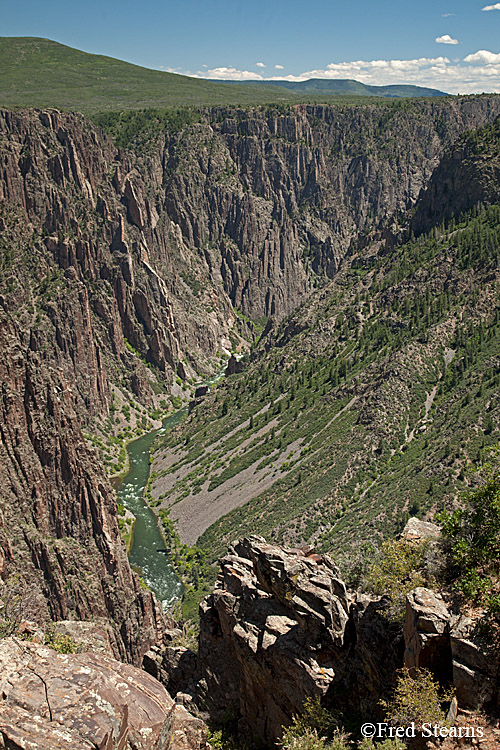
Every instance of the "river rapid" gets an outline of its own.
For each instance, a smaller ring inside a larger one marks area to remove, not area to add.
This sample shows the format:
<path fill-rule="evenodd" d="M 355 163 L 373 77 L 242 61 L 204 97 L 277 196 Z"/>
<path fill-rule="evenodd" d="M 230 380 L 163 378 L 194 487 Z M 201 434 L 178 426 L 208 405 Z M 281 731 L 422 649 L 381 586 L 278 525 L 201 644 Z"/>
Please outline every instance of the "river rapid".
<path fill-rule="evenodd" d="M 162 427 L 144 435 L 128 444 L 128 453 L 130 470 L 117 487 L 118 496 L 121 503 L 135 515 L 136 521 L 134 525 L 132 546 L 129 553 L 130 564 L 162 603 L 164 609 L 173 605 L 182 595 L 184 588 L 171 565 L 162 535 L 160 531 L 158 518 L 144 500 L 144 492 L 150 472 L 150 449 L 156 437 L 173 428 L 187 415 L 189 409 L 184 408 L 164 419 Z M 223 370 L 199 385 L 212 385 L 223 376 Z"/>

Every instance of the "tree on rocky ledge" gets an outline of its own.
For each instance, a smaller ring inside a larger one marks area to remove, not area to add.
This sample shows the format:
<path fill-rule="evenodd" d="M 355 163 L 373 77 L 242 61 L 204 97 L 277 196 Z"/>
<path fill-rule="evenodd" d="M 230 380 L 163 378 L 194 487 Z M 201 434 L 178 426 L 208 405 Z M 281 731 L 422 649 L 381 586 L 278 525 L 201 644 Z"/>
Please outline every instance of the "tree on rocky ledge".
<path fill-rule="evenodd" d="M 486 607 L 489 617 L 495 619 L 498 625 L 500 618 L 500 594 L 499 579 L 500 557 L 500 446 L 491 451 L 489 461 L 479 468 L 478 473 L 479 485 L 467 494 L 463 505 L 452 512 L 443 512 L 438 516 L 444 538 L 447 542 L 451 573 L 454 579 L 454 587 L 465 599 Z"/>

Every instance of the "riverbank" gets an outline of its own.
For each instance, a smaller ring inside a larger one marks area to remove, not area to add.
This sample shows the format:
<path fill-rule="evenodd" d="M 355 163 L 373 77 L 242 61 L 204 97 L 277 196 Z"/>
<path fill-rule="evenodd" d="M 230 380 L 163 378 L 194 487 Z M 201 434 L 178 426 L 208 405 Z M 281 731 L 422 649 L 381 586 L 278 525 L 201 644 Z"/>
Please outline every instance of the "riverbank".
<path fill-rule="evenodd" d="M 114 483 L 118 496 L 118 500 L 136 519 L 133 525 L 133 532 L 127 540 L 128 529 L 124 534 L 128 548 L 129 560 L 134 570 L 139 573 L 146 583 L 167 608 L 184 594 L 184 585 L 180 578 L 184 578 L 182 561 L 176 566 L 180 559 L 178 554 L 174 554 L 174 566 L 170 562 L 170 554 L 171 546 L 165 534 L 164 525 L 156 509 L 152 507 L 149 487 L 153 476 L 151 472 L 151 447 L 156 438 L 177 425 L 187 414 L 187 406 L 164 418 L 161 427 L 127 443 L 127 461 L 130 471 L 120 479 L 115 479 Z M 198 385 L 212 386 L 224 376 L 225 366 L 214 375 Z M 188 580 L 185 587 L 189 588 L 192 581 Z M 174 567 L 179 567 L 178 573 Z"/>
<path fill-rule="evenodd" d="M 127 448 L 129 455 L 130 471 L 117 486 L 118 501 L 131 513 L 135 516 L 128 552 L 131 565 L 166 608 L 170 607 L 182 594 L 184 588 L 170 564 L 168 553 L 159 525 L 157 517 L 145 501 L 143 495 L 150 469 L 149 452 L 150 447 L 157 434 L 163 429 L 167 429 L 172 425 L 178 423 L 183 415 L 178 412 L 165 420 L 161 429 L 153 431 L 129 443 Z"/>

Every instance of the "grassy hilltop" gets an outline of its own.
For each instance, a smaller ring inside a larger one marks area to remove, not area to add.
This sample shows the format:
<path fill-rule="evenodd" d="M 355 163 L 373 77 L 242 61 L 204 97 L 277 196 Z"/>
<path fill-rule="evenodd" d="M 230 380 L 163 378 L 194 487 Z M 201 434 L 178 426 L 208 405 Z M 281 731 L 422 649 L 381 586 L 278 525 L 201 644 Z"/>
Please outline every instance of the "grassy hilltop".
<path fill-rule="evenodd" d="M 274 86 L 264 81 L 251 82 L 244 85 L 237 82 L 216 82 L 145 68 L 106 56 L 87 53 L 47 39 L 26 37 L 0 37 L 0 107 L 52 107 L 75 110 L 88 114 L 97 112 L 157 108 L 196 107 L 226 105 L 245 106 L 275 103 L 326 102 L 331 103 L 340 100 L 352 103 L 372 97 L 379 101 L 382 97 L 435 96 L 441 92 L 410 86 L 369 87 L 356 81 L 307 81 L 292 85 L 287 82 L 278 82 Z"/>
<path fill-rule="evenodd" d="M 274 87 L 249 87 L 231 86 L 160 71 L 151 70 L 106 56 L 90 54 L 47 39 L 24 37 L 0 37 L 0 107 L 41 107 L 50 106 L 77 110 L 87 113 L 108 110 L 134 109 L 151 107 L 208 106 L 227 104 L 240 105 L 284 101 L 297 101 L 297 96 L 287 90 Z"/>

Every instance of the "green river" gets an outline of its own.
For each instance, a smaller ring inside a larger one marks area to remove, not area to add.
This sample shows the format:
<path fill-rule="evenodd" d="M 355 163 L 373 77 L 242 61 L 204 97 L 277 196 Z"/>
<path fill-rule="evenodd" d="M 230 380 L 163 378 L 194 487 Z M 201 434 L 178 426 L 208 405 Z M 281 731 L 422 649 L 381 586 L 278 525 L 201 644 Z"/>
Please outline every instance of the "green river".
<path fill-rule="evenodd" d="M 178 424 L 188 412 L 187 407 L 164 419 L 162 428 L 153 431 L 130 443 L 128 447 L 130 470 L 117 487 L 119 499 L 127 509 L 131 511 L 136 518 L 133 535 L 133 542 L 129 557 L 132 568 L 138 572 L 166 609 L 182 596 L 183 586 L 169 562 L 168 553 L 158 526 L 158 519 L 142 497 L 148 479 L 150 468 L 149 458 L 151 446 L 156 436 L 163 433 Z M 199 385 L 211 385 L 222 377 L 222 371 Z"/>

